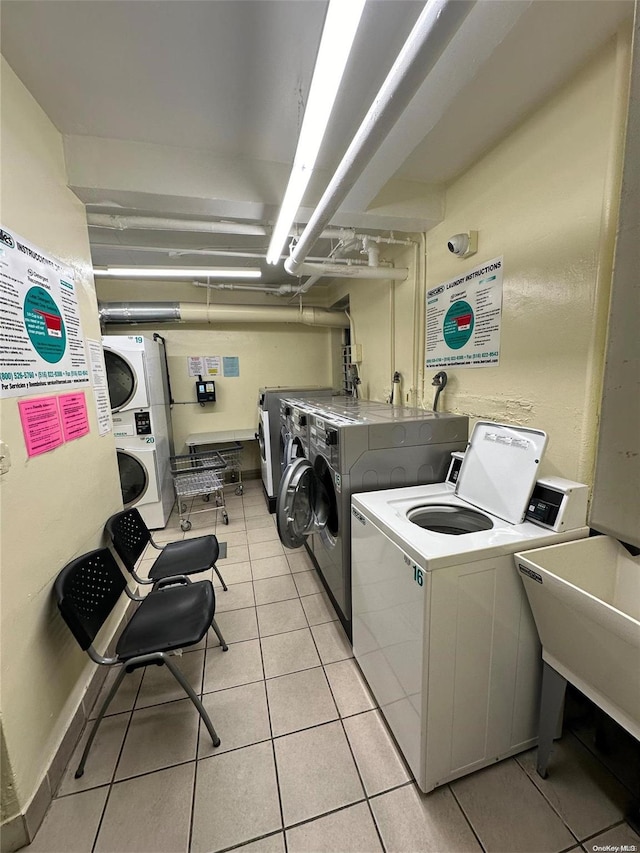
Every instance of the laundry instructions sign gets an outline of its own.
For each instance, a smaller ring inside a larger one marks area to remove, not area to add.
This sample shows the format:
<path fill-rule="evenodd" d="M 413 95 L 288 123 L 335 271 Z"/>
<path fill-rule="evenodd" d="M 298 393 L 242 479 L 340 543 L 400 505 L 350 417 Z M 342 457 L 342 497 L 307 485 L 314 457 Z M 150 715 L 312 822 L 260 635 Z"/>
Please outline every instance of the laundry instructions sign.
<path fill-rule="evenodd" d="M 52 391 L 69 390 L 89 384 L 89 374 L 73 270 L 35 246 L 14 232 L 0 227 L 0 397 L 23 397 Z"/>
<path fill-rule="evenodd" d="M 476 367 L 496 366 L 499 362 L 502 303 L 503 259 L 499 257 L 484 263 L 465 273 L 428 290 L 426 296 L 426 311 L 425 368 Z"/>

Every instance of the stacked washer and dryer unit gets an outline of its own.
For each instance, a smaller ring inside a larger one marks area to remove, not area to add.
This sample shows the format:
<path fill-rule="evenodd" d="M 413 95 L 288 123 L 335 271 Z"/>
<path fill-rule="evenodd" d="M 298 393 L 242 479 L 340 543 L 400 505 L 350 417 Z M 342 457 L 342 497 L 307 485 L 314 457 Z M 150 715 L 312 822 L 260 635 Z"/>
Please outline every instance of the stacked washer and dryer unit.
<path fill-rule="evenodd" d="M 171 474 L 170 457 L 173 453 L 167 376 L 165 367 L 164 348 L 160 341 L 141 336 L 123 336 L 116 335 L 102 337 L 123 503 L 125 508 L 137 507 L 149 529 L 165 528 L 175 499 Z"/>
<path fill-rule="evenodd" d="M 285 398 L 282 402 L 283 425 L 290 430 L 289 455 L 282 460 L 287 463 L 279 489 L 276 516 L 280 539 L 287 548 L 298 548 L 304 544 L 311 555 L 347 634 L 351 639 L 351 496 L 355 493 L 414 484 L 439 482 L 444 479 L 452 452 L 466 448 L 468 432 L 468 418 L 460 416 L 355 400 L 351 398 L 335 397 L 330 399 L 315 398 L 307 399 Z"/>

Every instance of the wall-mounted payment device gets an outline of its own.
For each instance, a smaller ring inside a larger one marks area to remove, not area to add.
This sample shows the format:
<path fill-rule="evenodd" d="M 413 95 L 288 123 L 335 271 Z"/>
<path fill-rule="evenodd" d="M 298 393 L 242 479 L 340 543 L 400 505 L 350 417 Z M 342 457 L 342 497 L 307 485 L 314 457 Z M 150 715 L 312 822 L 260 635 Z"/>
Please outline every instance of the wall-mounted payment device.
<path fill-rule="evenodd" d="M 204 406 L 205 403 L 216 402 L 215 381 L 203 380 L 199 375 L 198 380 L 195 384 L 196 388 L 196 394 L 197 402 Z"/>

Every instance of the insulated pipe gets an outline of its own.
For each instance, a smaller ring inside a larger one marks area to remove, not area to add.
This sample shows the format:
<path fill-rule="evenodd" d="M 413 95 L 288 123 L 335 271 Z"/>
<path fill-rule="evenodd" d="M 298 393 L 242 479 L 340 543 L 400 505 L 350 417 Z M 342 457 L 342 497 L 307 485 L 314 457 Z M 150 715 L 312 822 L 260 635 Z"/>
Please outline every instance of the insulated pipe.
<path fill-rule="evenodd" d="M 422 12 L 343 158 L 289 258 L 285 263 L 285 270 L 292 275 L 299 275 L 301 264 L 367 165 L 403 112 L 475 4 L 475 0 L 430 0 Z"/>
<path fill-rule="evenodd" d="M 238 222 L 226 222 L 138 216 L 128 216 L 88 213 L 87 218 L 88 226 L 110 228 L 118 230 L 137 229 L 144 229 L 215 233 L 223 233 L 254 236 L 267 236 L 267 230 L 265 226 Z"/>
<path fill-rule="evenodd" d="M 297 275 L 327 276 L 342 278 L 384 279 L 388 280 L 405 281 L 408 275 L 408 268 L 372 267 L 365 265 L 344 265 L 329 263 L 299 263 L 297 270 Z M 306 281 L 304 287 L 308 289 Z"/>
<path fill-rule="evenodd" d="M 121 231 L 130 229 L 217 233 L 253 236 L 269 236 L 271 229 L 263 225 L 241 222 L 201 220 L 130 215 L 121 215 L 89 213 L 87 217 L 87 223 L 89 227 L 102 227 Z M 354 229 L 344 228 L 329 228 L 324 230 L 320 236 L 325 239 L 342 239 L 353 238 L 357 236 Z M 298 237 L 301 229 L 291 228 L 289 237 Z"/>
<path fill-rule="evenodd" d="M 179 321 L 187 323 L 205 323 L 220 324 L 243 323 L 300 323 L 305 325 L 346 328 L 350 325 L 346 313 L 318 308 L 279 307 L 192 303 L 179 303 L 103 303 L 99 305 L 100 320 L 106 324 L 123 323 L 153 323 L 171 321 Z"/>

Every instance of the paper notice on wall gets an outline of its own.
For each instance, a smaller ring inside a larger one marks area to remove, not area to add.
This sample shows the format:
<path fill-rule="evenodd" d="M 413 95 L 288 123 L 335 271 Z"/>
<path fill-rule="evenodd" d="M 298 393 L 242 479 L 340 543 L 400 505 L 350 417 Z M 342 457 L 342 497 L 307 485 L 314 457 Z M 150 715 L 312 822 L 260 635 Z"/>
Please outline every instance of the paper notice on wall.
<path fill-rule="evenodd" d="M 226 377 L 239 377 L 239 357 L 223 357 L 224 375 Z"/>
<path fill-rule="evenodd" d="M 426 296 L 426 323 L 425 364 L 427 369 L 439 368 L 478 367 L 496 366 L 499 362 L 502 301 L 503 259 L 500 257 L 480 265 L 464 274 L 428 290 Z"/>
<path fill-rule="evenodd" d="M 93 386 L 99 435 L 103 436 L 112 430 L 112 424 L 111 405 L 108 391 L 103 348 L 101 342 L 88 339 L 86 343 L 89 357 L 91 380 Z"/>
<path fill-rule="evenodd" d="M 19 409 L 28 458 L 45 453 L 62 445 L 64 441 L 63 430 L 57 400 L 54 396 L 50 397 L 18 402 Z"/>
<path fill-rule="evenodd" d="M 203 378 L 207 377 L 211 378 L 219 376 L 222 374 L 222 360 L 220 356 L 210 356 L 204 358 L 204 367 Z"/>
<path fill-rule="evenodd" d="M 0 227 L 0 397 L 25 396 L 88 385 L 89 377 L 73 270 L 13 232 Z"/>
<path fill-rule="evenodd" d="M 195 377 L 203 375 L 204 369 L 204 360 L 202 356 L 192 356 L 187 358 L 188 375 L 191 377 Z"/>
<path fill-rule="evenodd" d="M 78 392 L 69 394 L 62 395 L 58 398 L 58 402 L 63 430 L 63 434 L 65 442 L 80 438 L 90 432 L 85 396 L 84 392 Z"/>

